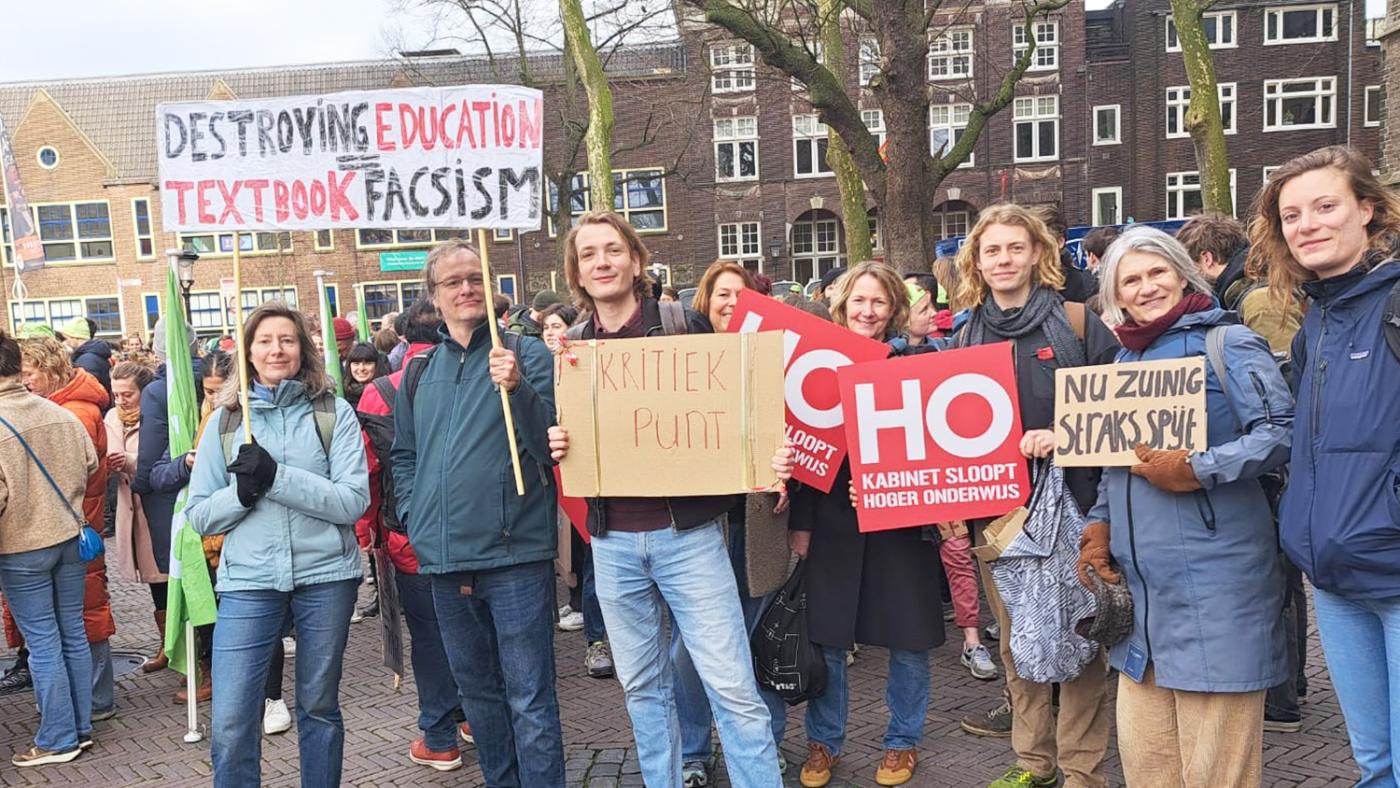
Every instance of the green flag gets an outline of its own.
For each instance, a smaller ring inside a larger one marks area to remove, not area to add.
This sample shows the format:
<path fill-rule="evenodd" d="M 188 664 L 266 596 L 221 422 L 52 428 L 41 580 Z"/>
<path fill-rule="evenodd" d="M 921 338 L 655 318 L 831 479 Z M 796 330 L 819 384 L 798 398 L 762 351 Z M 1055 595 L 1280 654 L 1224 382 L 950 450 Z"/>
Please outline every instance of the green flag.
<path fill-rule="evenodd" d="M 319 305 L 321 318 L 321 331 L 324 349 L 325 364 L 327 371 L 335 381 L 338 395 L 344 397 L 344 385 L 337 342 L 334 331 L 333 322 L 328 296 L 324 284 L 318 281 L 319 297 L 320 301 Z"/>
<path fill-rule="evenodd" d="M 178 498 L 172 523 L 171 548 L 165 640 L 165 649 L 172 668 L 183 673 L 187 671 L 185 648 L 186 625 L 202 626 L 214 622 L 216 609 L 212 587 L 199 538 L 186 523 L 184 512 L 188 490 L 183 490 Z M 166 375 L 168 396 L 167 409 L 170 457 L 178 458 L 190 451 L 195 444 L 198 419 L 190 338 L 180 306 L 182 299 L 175 271 L 171 268 L 167 273 L 165 335 L 167 352 Z"/>
<path fill-rule="evenodd" d="M 358 318 L 358 328 L 361 342 L 370 342 L 372 335 L 363 296 L 363 288 L 356 287 Z"/>

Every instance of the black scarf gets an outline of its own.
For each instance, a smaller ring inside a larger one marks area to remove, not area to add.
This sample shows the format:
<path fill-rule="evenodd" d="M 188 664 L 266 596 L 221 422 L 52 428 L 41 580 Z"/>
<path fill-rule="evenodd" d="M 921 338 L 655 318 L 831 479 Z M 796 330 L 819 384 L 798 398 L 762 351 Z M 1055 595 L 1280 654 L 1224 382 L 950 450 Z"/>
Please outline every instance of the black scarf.
<path fill-rule="evenodd" d="M 956 342 L 956 347 L 967 347 L 1005 340 L 1015 340 L 1040 329 L 1053 349 L 1057 366 L 1072 367 L 1086 365 L 1087 359 L 1083 345 L 1074 332 L 1065 311 L 1063 297 L 1052 289 L 1037 285 L 1032 290 L 1026 304 L 1019 308 L 1002 310 L 990 295 L 972 311 Z"/>

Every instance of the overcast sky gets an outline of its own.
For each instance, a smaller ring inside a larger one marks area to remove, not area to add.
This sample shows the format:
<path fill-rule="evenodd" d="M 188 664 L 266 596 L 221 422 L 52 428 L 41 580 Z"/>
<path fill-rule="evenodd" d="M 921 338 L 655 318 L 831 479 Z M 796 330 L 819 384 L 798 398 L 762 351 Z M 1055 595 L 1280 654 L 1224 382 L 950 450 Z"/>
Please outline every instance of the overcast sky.
<path fill-rule="evenodd" d="M 0 18 L 6 31 L 0 50 L 0 81 L 48 80 L 168 71 L 237 68 L 376 58 L 390 54 L 398 40 L 417 48 L 428 44 L 436 27 L 426 14 L 395 13 L 395 0 L 0 0 Z M 1367 0 L 1368 16 L 1384 15 L 1385 0 Z M 1089 7 L 1106 6 L 1110 0 L 1089 0 Z M 412 5 L 422 0 L 399 0 Z"/>

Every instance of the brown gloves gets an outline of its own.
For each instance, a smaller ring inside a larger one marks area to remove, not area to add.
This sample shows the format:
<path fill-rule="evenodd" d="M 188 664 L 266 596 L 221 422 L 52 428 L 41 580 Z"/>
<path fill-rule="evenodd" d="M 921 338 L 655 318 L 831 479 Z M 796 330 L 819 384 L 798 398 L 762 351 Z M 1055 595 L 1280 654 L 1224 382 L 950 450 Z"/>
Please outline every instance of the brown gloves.
<path fill-rule="evenodd" d="M 1140 443 L 1135 450 L 1141 462 L 1128 468 L 1131 473 L 1147 480 L 1157 488 L 1171 493 L 1186 493 L 1202 489 L 1188 460 L 1188 452 L 1184 450 L 1165 451 L 1152 449 Z"/>
<path fill-rule="evenodd" d="M 1088 570 L 1091 566 L 1095 573 L 1105 583 L 1117 583 L 1121 581 L 1121 574 L 1112 567 L 1112 558 L 1110 548 L 1110 529 L 1108 523 L 1098 522 L 1089 522 L 1085 527 L 1079 544 L 1080 552 L 1078 564 L 1078 573 L 1080 581 L 1085 587 L 1092 591 L 1094 587 L 1088 575 Z"/>

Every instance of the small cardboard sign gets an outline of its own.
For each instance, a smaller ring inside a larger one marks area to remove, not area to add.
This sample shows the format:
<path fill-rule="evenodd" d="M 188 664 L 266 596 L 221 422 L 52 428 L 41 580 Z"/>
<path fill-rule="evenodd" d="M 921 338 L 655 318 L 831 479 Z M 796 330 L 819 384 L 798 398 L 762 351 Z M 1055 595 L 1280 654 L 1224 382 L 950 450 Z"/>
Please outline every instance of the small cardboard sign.
<path fill-rule="evenodd" d="M 1022 435 L 1015 375 L 1009 342 L 854 365 L 838 371 L 860 532 L 868 532 L 1001 515 L 1024 503 L 1031 489 L 1026 461 L 1018 448 Z"/>
<path fill-rule="evenodd" d="M 1207 449 L 1205 386 L 1205 358 L 1197 357 L 1059 369 L 1055 372 L 1055 463 L 1062 467 L 1086 467 L 1129 466 L 1139 462 L 1134 450 L 1139 443 L 1154 449 L 1200 451 Z"/>
<path fill-rule="evenodd" d="M 793 445 L 796 456 L 794 479 L 828 493 L 848 450 L 836 370 L 854 363 L 881 360 L 888 356 L 889 348 L 882 343 L 864 337 L 796 308 L 748 289 L 741 291 L 728 330 L 744 333 L 781 330 L 784 338 L 784 395 L 787 438 Z"/>
<path fill-rule="evenodd" d="M 560 465 L 563 495 L 584 498 L 614 496 L 662 497 L 731 494 L 766 488 L 777 482 L 770 460 L 783 444 L 781 334 L 771 332 L 759 334 L 710 334 L 573 342 L 556 359 L 556 404 L 559 424 L 568 429 L 570 450 Z"/>

